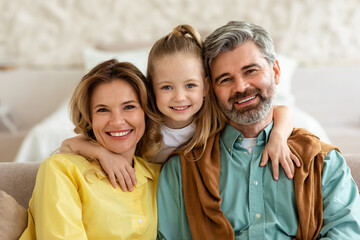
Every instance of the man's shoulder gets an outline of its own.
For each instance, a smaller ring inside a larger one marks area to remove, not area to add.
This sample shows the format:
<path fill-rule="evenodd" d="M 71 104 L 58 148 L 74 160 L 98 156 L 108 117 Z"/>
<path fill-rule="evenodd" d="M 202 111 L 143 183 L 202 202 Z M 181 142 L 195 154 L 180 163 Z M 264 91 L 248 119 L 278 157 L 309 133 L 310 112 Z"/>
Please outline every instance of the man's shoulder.
<path fill-rule="evenodd" d="M 334 149 L 340 152 L 340 150 L 335 146 L 328 143 L 323 142 L 314 134 L 303 128 L 294 128 L 294 129 L 291 135 L 288 140 L 288 144 L 292 152 L 296 152 L 300 155 L 310 155 L 314 156 L 320 154 L 324 155 L 323 156 L 323 157 L 329 153 L 330 151 Z"/>

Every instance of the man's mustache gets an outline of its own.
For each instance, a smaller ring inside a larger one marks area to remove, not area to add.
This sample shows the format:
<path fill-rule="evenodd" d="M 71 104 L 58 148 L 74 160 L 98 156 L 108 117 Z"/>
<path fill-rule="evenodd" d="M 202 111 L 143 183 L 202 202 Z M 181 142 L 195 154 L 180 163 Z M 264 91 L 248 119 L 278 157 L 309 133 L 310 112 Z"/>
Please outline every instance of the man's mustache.
<path fill-rule="evenodd" d="M 237 92 L 230 97 L 228 101 L 229 103 L 233 104 L 233 103 L 238 101 L 242 99 L 244 99 L 250 96 L 259 95 L 260 99 L 261 98 L 263 97 L 261 91 L 257 89 L 253 89 L 251 90 L 247 90 L 244 92 Z"/>

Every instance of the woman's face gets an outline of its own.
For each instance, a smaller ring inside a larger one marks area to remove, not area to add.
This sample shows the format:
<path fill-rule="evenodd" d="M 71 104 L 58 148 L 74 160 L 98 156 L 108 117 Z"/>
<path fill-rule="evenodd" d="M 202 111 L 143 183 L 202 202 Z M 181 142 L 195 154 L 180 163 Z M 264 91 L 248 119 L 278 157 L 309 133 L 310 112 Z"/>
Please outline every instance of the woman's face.
<path fill-rule="evenodd" d="M 132 158 L 135 152 L 136 146 L 144 133 L 145 127 L 145 116 L 140 104 L 137 94 L 133 87 L 128 82 L 118 79 L 108 83 L 101 84 L 95 88 L 91 98 L 91 111 L 93 131 L 98 142 L 107 149 L 113 152 Z"/>

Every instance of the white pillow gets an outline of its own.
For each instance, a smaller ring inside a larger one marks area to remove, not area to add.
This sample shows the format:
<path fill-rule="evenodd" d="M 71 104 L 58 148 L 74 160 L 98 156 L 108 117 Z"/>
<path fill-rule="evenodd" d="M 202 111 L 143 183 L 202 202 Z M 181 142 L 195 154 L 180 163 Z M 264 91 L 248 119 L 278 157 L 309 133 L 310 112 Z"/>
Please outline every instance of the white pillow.
<path fill-rule="evenodd" d="M 278 53 L 277 58 L 279 62 L 281 73 L 279 85 L 277 85 L 277 95 L 275 99 L 275 104 L 280 105 L 285 105 L 289 106 L 294 105 L 295 101 L 295 97 L 292 93 L 291 88 L 292 78 L 295 71 L 297 67 L 297 61 L 289 57 L 279 54 Z"/>
<path fill-rule="evenodd" d="M 100 63 L 114 58 L 121 62 L 129 62 L 135 65 L 144 75 L 146 74 L 148 55 L 150 51 L 150 48 L 146 48 L 144 47 L 136 49 L 131 50 L 117 51 L 110 51 L 102 50 L 91 47 L 87 47 L 83 49 L 83 55 L 84 67 L 86 71 L 88 71 Z"/>

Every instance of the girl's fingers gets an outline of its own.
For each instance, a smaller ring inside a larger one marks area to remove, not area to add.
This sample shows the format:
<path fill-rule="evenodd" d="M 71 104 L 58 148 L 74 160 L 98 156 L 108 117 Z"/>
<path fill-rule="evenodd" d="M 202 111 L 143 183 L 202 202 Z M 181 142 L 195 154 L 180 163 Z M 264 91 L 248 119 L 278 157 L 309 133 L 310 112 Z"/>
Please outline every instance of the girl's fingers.
<path fill-rule="evenodd" d="M 127 166 L 126 169 L 129 175 L 133 186 L 135 186 L 137 183 L 137 181 L 135 173 L 135 169 L 130 166 Z"/>
<path fill-rule="evenodd" d="M 123 178 L 127 188 L 127 190 L 131 191 L 129 192 L 133 191 L 133 184 L 130 176 L 127 170 L 125 169 L 121 171 L 122 175 Z"/>
<path fill-rule="evenodd" d="M 278 180 L 279 174 L 279 164 L 277 160 L 272 160 L 272 164 L 273 174 L 274 180 Z"/>
<path fill-rule="evenodd" d="M 125 180 L 121 172 L 116 172 L 115 174 L 117 179 L 118 179 L 119 184 L 122 190 L 125 192 L 127 191 L 127 188 Z"/>
<path fill-rule="evenodd" d="M 114 188 L 117 188 L 117 184 L 118 185 L 116 181 L 115 175 L 112 173 L 113 174 L 108 174 L 111 184 Z"/>
<path fill-rule="evenodd" d="M 301 165 L 301 164 L 300 160 L 296 157 L 297 156 L 292 153 L 290 153 L 291 158 L 293 162 L 294 162 L 297 167 L 300 167 Z"/>

